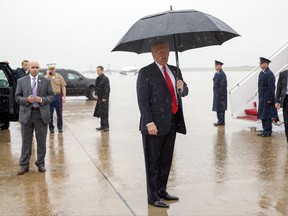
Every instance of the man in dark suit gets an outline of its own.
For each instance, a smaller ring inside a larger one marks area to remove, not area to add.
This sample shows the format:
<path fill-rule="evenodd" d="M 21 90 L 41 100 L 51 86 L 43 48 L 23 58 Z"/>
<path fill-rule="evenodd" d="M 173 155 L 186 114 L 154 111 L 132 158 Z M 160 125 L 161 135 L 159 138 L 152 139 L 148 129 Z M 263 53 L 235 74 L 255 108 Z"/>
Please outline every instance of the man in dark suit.
<path fill-rule="evenodd" d="M 275 107 L 275 78 L 274 73 L 270 70 L 269 66 L 270 60 L 266 58 L 262 57 L 260 57 L 260 68 L 263 70 L 259 73 L 258 84 L 258 91 L 259 99 L 258 112 L 257 116 L 262 122 L 263 132 L 258 134 L 258 136 L 266 137 L 270 137 L 272 133 L 272 118 L 276 118 L 278 115 L 277 116 L 277 111 Z"/>
<path fill-rule="evenodd" d="M 213 78 L 213 106 L 212 111 L 216 111 L 218 120 L 214 125 L 217 126 L 225 125 L 225 112 L 227 109 L 227 79 L 225 74 L 222 68 L 223 63 L 219 61 L 215 60 L 215 70 L 216 70 L 215 74 Z"/>
<path fill-rule="evenodd" d="M 21 64 L 22 66 L 21 68 L 17 68 L 14 72 L 17 78 L 18 79 L 19 79 L 24 76 L 27 76 L 29 73 L 29 61 L 27 60 L 23 60 Z"/>
<path fill-rule="evenodd" d="M 30 75 L 23 77 L 18 80 L 15 95 L 16 102 L 20 105 L 19 112 L 19 122 L 21 123 L 22 145 L 21 155 L 20 160 L 20 167 L 17 174 L 21 175 L 29 171 L 29 163 L 32 151 L 32 147 L 33 133 L 35 129 L 35 133 L 37 142 L 37 159 L 35 163 L 38 168 L 39 172 L 46 172 L 45 164 L 46 146 L 47 126 L 50 120 L 50 109 L 49 105 L 54 99 L 53 92 L 51 86 L 50 80 L 42 76 L 38 75 L 40 68 L 39 63 L 35 61 L 29 62 L 29 67 Z"/>
<path fill-rule="evenodd" d="M 176 136 L 176 132 L 186 134 L 186 128 L 184 120 L 181 98 L 188 94 L 188 88 L 182 77 L 180 69 L 167 64 L 169 55 L 169 43 L 160 41 L 152 45 L 151 50 L 155 62 L 141 69 L 138 76 L 137 83 L 137 92 L 138 104 L 141 116 L 140 123 L 140 130 L 142 135 L 146 172 L 146 179 L 148 199 L 148 203 L 157 207 L 169 208 L 168 204 L 164 203 L 161 199 L 168 200 L 178 200 L 179 198 L 170 194 L 166 191 L 169 174 L 172 162 L 174 147 Z"/>
<path fill-rule="evenodd" d="M 281 106 L 283 109 L 284 124 L 285 128 L 285 133 L 287 142 L 288 144 L 288 91 L 287 87 L 288 77 L 288 70 L 287 70 L 280 72 L 276 90 L 275 107 L 276 109 L 280 109 Z"/>

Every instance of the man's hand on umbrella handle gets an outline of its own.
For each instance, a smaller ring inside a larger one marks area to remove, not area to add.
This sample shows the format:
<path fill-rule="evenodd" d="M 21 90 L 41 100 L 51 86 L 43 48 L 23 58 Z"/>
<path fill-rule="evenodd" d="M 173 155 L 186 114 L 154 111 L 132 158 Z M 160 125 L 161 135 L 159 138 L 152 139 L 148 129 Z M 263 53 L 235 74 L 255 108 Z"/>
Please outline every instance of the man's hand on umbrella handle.
<path fill-rule="evenodd" d="M 147 125 L 147 127 L 149 135 L 153 135 L 157 136 L 158 131 L 156 126 L 153 122 L 152 124 Z"/>
<path fill-rule="evenodd" d="M 184 84 L 182 80 L 177 80 L 177 89 L 180 89 L 182 92 Z"/>

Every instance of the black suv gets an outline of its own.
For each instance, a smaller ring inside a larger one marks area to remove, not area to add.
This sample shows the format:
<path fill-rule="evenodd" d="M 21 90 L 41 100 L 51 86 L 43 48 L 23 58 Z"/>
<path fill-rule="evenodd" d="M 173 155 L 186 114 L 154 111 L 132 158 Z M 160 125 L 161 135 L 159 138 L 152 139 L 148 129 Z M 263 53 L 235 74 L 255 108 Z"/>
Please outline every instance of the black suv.
<path fill-rule="evenodd" d="M 15 75 L 13 71 L 7 63 L 1 62 L 0 63 L 0 129 L 8 129 L 10 125 L 10 121 L 18 121 L 19 110 L 18 106 L 15 101 L 15 93 L 17 84 L 17 80 Z"/>
<path fill-rule="evenodd" d="M 17 85 L 17 80 L 15 75 L 13 71 L 8 64 L 4 62 L 0 62 L 0 129 L 8 129 L 10 125 L 10 121 L 18 121 L 19 111 L 19 107 L 15 100 L 15 93 Z M 85 96 L 90 99 L 94 99 L 95 93 L 95 79 L 91 79 L 87 78 L 78 72 L 73 70 L 67 69 L 56 69 L 56 72 L 60 74 L 64 79 L 66 83 L 66 96 Z M 48 69 L 41 69 L 38 74 L 45 75 Z"/>
<path fill-rule="evenodd" d="M 87 78 L 85 76 L 74 70 L 68 69 L 56 69 L 56 73 L 60 74 L 64 79 L 66 83 L 66 96 L 85 96 L 90 99 L 94 99 L 95 93 L 95 79 Z M 44 75 L 46 75 L 47 69 L 40 69 L 40 70 L 39 74 Z"/>

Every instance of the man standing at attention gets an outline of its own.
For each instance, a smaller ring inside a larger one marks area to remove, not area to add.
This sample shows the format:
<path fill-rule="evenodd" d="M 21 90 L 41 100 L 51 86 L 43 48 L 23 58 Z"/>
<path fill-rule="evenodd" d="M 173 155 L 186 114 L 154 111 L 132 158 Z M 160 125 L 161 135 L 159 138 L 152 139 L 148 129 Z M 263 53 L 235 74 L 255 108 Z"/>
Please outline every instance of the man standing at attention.
<path fill-rule="evenodd" d="M 262 122 L 263 132 L 256 135 L 266 137 L 270 137 L 272 133 L 272 118 L 276 118 L 278 115 L 277 116 L 277 111 L 275 107 L 275 78 L 274 74 L 269 68 L 269 63 L 272 62 L 268 59 L 261 57 L 260 58 L 260 68 L 263 70 L 259 73 L 258 82 L 258 91 L 259 99 L 258 114 L 257 116 L 259 120 L 260 118 Z"/>
<path fill-rule="evenodd" d="M 97 71 L 98 77 L 96 78 L 95 85 L 95 98 L 97 101 L 96 106 L 94 112 L 94 116 L 101 119 L 100 125 L 101 126 L 95 129 L 99 130 L 103 130 L 104 132 L 108 132 L 109 130 L 109 118 L 108 120 L 109 112 L 109 104 L 110 86 L 108 77 L 104 75 L 104 70 L 103 66 L 99 66 L 97 67 Z"/>
<path fill-rule="evenodd" d="M 145 160 L 146 174 L 146 180 L 148 199 L 148 203 L 157 207 L 167 208 L 170 206 L 161 200 L 179 200 L 177 196 L 170 195 L 167 191 L 167 184 L 173 156 L 174 147 L 176 136 L 176 132 L 186 134 L 186 128 L 184 120 L 181 98 L 188 94 L 188 88 L 182 77 L 180 69 L 167 64 L 169 56 L 169 43 L 160 41 L 153 44 L 151 49 L 154 62 L 140 70 L 137 81 L 137 92 L 138 104 L 141 116 L 140 123 L 140 130 L 142 134 L 143 147 Z M 177 90 L 181 88 L 181 96 Z"/>
<path fill-rule="evenodd" d="M 30 75 L 23 77 L 18 80 L 15 94 L 15 98 L 16 102 L 20 105 L 19 112 L 19 122 L 21 123 L 22 145 L 21 155 L 20 160 L 20 167 L 18 171 L 18 175 L 21 175 L 29 171 L 29 163 L 32 151 L 32 143 L 34 129 L 37 142 L 37 159 L 35 163 L 38 168 L 39 172 L 46 172 L 45 164 L 46 146 L 47 126 L 50 120 L 50 114 L 49 105 L 54 99 L 50 81 L 42 76 L 38 75 L 40 68 L 39 63 L 35 61 L 29 62 L 29 67 Z"/>
<path fill-rule="evenodd" d="M 60 75 L 56 73 L 56 65 L 54 64 L 49 64 L 48 66 L 48 70 L 46 76 L 51 82 L 52 88 L 54 95 L 55 99 L 50 105 L 50 118 L 49 129 L 51 133 L 54 133 L 54 128 L 53 119 L 54 109 L 56 109 L 57 119 L 57 124 L 58 132 L 61 133 L 63 132 L 63 115 L 62 117 L 63 103 L 65 102 L 66 98 L 66 84 L 64 78 Z"/>
<path fill-rule="evenodd" d="M 218 121 L 213 125 L 218 126 L 225 125 L 225 112 L 227 109 L 227 81 L 226 76 L 222 68 L 223 63 L 215 60 L 215 69 L 216 71 L 213 80 L 213 106 L 212 111 L 216 111 L 217 113 L 217 117 Z"/>

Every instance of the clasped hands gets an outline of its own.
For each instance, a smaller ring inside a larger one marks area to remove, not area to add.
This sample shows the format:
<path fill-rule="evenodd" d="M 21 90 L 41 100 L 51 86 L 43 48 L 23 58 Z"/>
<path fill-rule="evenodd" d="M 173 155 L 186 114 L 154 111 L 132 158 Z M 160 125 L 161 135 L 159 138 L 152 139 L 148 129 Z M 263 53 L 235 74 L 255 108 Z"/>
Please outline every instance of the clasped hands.
<path fill-rule="evenodd" d="M 29 95 L 31 96 L 27 97 L 26 101 L 29 103 L 33 103 L 34 101 L 34 96 L 33 95 Z M 36 98 L 35 96 L 35 100 L 37 103 L 41 103 L 42 100 L 41 97 L 37 96 Z"/>

